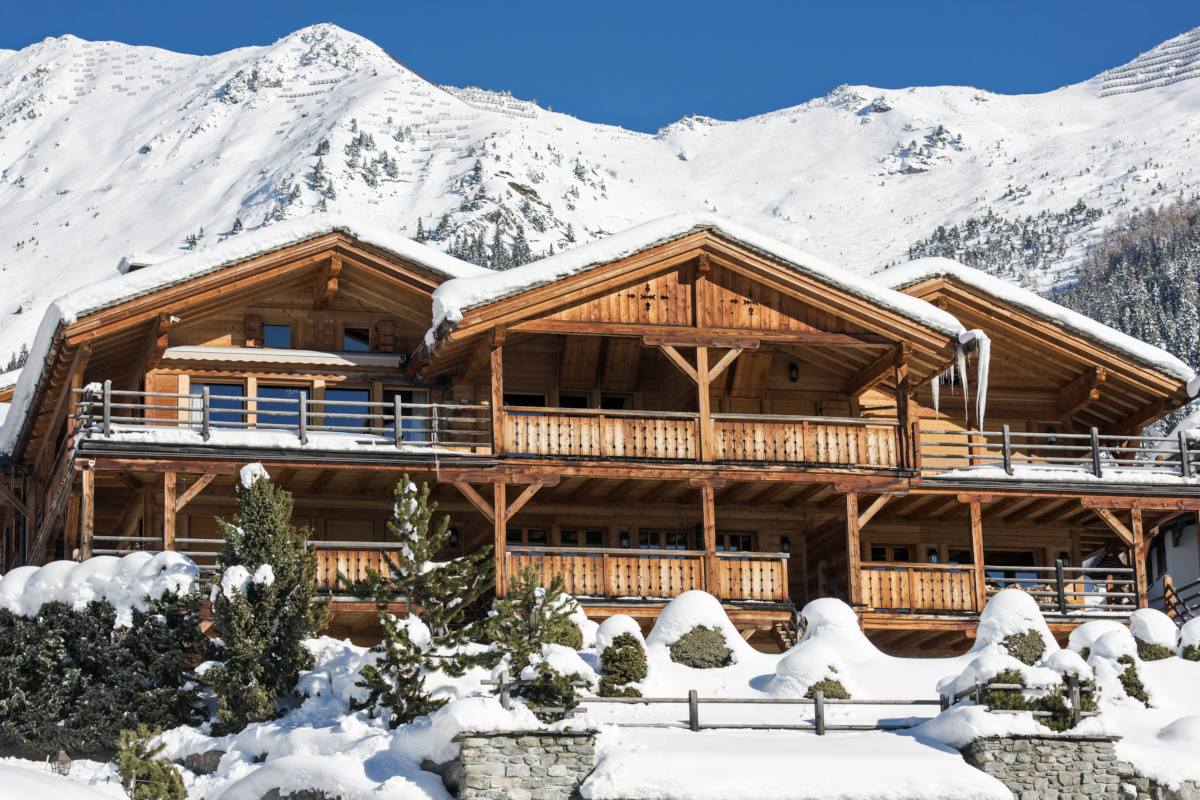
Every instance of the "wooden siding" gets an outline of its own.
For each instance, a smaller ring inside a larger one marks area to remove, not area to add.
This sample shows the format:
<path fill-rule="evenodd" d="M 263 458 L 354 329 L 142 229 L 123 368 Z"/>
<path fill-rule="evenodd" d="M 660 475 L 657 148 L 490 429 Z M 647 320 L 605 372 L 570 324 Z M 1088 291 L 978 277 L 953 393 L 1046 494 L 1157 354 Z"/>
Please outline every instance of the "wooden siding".
<path fill-rule="evenodd" d="M 974 591 L 971 567 L 913 563 L 864 564 L 861 569 L 863 602 L 868 609 L 879 610 L 938 611 L 978 611 Z"/>

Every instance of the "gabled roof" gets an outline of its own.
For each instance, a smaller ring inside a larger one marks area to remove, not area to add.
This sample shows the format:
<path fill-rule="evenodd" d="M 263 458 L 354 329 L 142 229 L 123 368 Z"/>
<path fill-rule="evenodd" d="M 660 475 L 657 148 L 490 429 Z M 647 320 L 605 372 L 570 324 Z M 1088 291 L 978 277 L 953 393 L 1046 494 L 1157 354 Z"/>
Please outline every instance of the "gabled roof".
<path fill-rule="evenodd" d="M 953 316 L 919 299 L 905 295 L 732 221 L 707 213 L 689 213 L 660 218 L 631 228 L 600 240 L 509 270 L 447 281 L 434 292 L 433 325 L 425 342 L 432 347 L 438 335 L 459 322 L 467 311 L 488 305 L 536 287 L 584 272 L 695 233 L 707 231 L 761 254 L 798 272 L 816 278 L 946 335 L 956 336 L 965 330 Z"/>
<path fill-rule="evenodd" d="M 953 279 L 997 300 L 1008 303 L 1091 341 L 1115 351 L 1141 364 L 1186 382 L 1196 377 L 1194 370 L 1175 356 L 1163 349 L 1142 341 L 1018 286 L 948 258 L 928 257 L 893 266 L 876 273 L 871 277 L 890 289 L 901 290 L 928 280 L 943 278 Z"/>

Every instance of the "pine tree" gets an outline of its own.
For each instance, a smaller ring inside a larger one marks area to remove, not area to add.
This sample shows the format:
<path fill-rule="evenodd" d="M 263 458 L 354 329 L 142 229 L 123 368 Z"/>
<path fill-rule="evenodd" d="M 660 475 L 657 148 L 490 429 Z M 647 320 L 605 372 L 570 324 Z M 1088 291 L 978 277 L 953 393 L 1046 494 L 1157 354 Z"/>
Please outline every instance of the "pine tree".
<path fill-rule="evenodd" d="M 505 270 L 513 266 L 508 250 L 504 244 L 501 225 L 497 225 L 495 229 L 490 249 L 490 265 L 493 270 Z"/>
<path fill-rule="evenodd" d="M 368 690 L 365 708 L 387 708 L 392 727 L 438 709 L 445 701 L 432 699 L 424 689 L 423 673 L 434 670 L 460 677 L 468 667 L 481 663 L 487 656 L 472 656 L 462 651 L 465 645 L 482 637 L 483 622 L 467 617 L 483 593 L 492 587 L 490 548 L 482 548 L 462 557 L 435 562 L 450 540 L 449 518 L 444 514 L 435 526 L 436 503 L 430 500 L 427 483 L 418 488 L 406 475 L 396 487 L 393 518 L 388 524 L 389 535 L 402 545 L 401 549 L 385 551 L 386 571 L 369 570 L 366 580 L 349 586 L 358 595 L 372 597 L 377 603 L 384 638 L 374 651 L 379 657 L 373 666 L 363 669 L 360 686 Z M 387 606 L 398 598 L 405 603 L 406 616 L 402 618 L 387 612 Z M 421 609 L 419 618 L 413 609 Z"/>
<path fill-rule="evenodd" d="M 217 694 L 219 722 L 213 730 L 238 731 L 250 723 L 274 718 L 277 701 L 293 691 L 300 672 L 311 665 L 311 656 L 302 644 L 325 624 L 325 607 L 312 603 L 315 590 L 316 554 L 307 545 L 307 530 L 297 530 L 291 523 L 293 502 L 290 493 L 274 486 L 264 472 L 248 469 L 237 491 L 238 513 L 233 522 L 217 520 L 225 544 L 217 560 L 221 571 L 212 593 L 214 623 L 223 643 L 220 665 L 204 675 Z"/>
<path fill-rule="evenodd" d="M 565 240 L 570 243 L 574 243 L 576 240 L 576 235 L 572 224 L 568 223 L 564 236 Z"/>
<path fill-rule="evenodd" d="M 244 228 L 243 224 L 239 216 L 235 218 L 235 221 L 230 231 L 235 234 L 241 232 Z"/>
<path fill-rule="evenodd" d="M 450 230 L 450 215 L 444 212 L 438 223 L 432 236 L 433 240 L 444 241 L 449 234 Z"/>
<path fill-rule="evenodd" d="M 159 756 L 165 748 L 164 744 L 151 745 L 151 741 L 160 733 L 159 729 L 140 724 L 136 729 L 123 730 L 119 736 L 116 760 L 122 787 L 131 800 L 185 800 L 186 791 L 180 774 L 169 760 Z"/>
<path fill-rule="evenodd" d="M 418 242 L 425 242 L 427 238 L 424 230 L 422 218 L 418 218 L 416 231 L 413 238 Z"/>
<path fill-rule="evenodd" d="M 315 153 L 318 157 L 322 157 L 330 152 L 330 144 L 328 138 L 323 138 L 318 144 Z"/>
<path fill-rule="evenodd" d="M 523 264 L 531 262 L 534 258 L 531 248 L 525 234 L 523 227 L 518 227 L 510 253 L 510 259 L 512 266 L 519 266 Z"/>

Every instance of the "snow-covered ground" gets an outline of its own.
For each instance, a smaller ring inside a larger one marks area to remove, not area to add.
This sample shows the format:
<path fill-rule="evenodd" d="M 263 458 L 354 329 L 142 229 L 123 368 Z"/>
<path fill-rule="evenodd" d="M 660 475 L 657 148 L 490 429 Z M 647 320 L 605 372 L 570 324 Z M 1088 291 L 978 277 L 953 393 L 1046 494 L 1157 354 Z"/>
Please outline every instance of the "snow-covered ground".
<path fill-rule="evenodd" d="M 263 224 L 327 209 L 412 237 L 419 218 L 428 232 L 446 215 L 448 234 L 434 245 L 447 250 L 456 231 L 490 239 L 498 212 L 510 240 L 520 225 L 535 251 L 562 250 L 668 213 L 713 211 L 864 274 L 906 257 L 908 246 L 938 229 L 992 209 L 1006 220 L 1065 210 L 1081 199 L 1105 215 L 1067 237 L 1065 257 L 1026 281 L 1039 289 L 1060 282 L 1097 232 L 1122 212 L 1194 192 L 1200 185 L 1196 115 L 1200 105 L 1200 73 L 1181 69 L 1166 86 L 1137 66 L 1043 94 L 1012 96 L 953 86 L 890 89 L 844 85 L 802 104 L 734 122 L 691 116 L 652 134 L 589 123 L 499 93 L 431 85 L 366 39 L 328 24 L 299 30 L 272 44 L 203 57 L 63 35 L 0 57 L 0 270 L 7 290 L 0 305 L 0 360 L 32 340 L 37 323 L 52 297 L 116 274 L 120 259 L 133 253 L 179 254 L 191 235 L 200 249 Z M 1140 64 L 1156 64 L 1153 50 Z"/>
<path fill-rule="evenodd" d="M 981 617 L 972 651 L 954 658 L 901 658 L 882 653 L 861 633 L 854 611 L 837 599 L 815 600 L 803 609 L 808 625 L 801 643 L 782 655 L 757 652 L 742 639 L 716 600 L 703 592 L 688 592 L 670 603 L 644 641 L 649 673 L 636 685 L 645 698 L 683 698 L 694 688 L 700 697 L 730 700 L 801 699 L 818 680 L 838 680 L 855 700 L 923 700 L 926 704 L 828 706 L 827 724 L 879 725 L 894 730 L 809 732 L 779 730 L 771 727 L 812 723 L 813 708 L 809 704 L 700 703 L 701 725 L 754 725 L 756 729 L 687 731 L 685 704 L 602 704 L 584 700 L 581 713 L 557 726 L 600 729 L 597 767 L 581 789 L 586 798 L 801 800 L 824 798 L 1007 798 L 1004 786 L 964 763 L 955 749 L 978 735 L 1047 732 L 1028 713 L 990 714 L 966 699 L 943 713 L 932 701 L 1013 669 L 1033 693 L 1061 687 L 1064 674 L 1095 682 L 1100 692 L 1099 714 L 1085 719 L 1076 733 L 1119 733 L 1118 754 L 1145 774 L 1171 785 L 1200 778 L 1200 663 L 1178 657 L 1185 646 L 1200 644 L 1200 621 L 1180 630 L 1157 610 L 1138 610 L 1128 625 L 1111 620 L 1092 620 L 1075 631 L 1068 648 L 1060 650 L 1032 598 L 1015 589 L 996 594 Z M 323 636 L 308 643 L 316 663 L 297 683 L 303 702 L 280 718 L 224 737 L 210 737 L 204 728 L 179 728 L 164 734 L 165 754 L 175 759 L 212 750 L 225 752 L 215 774 L 184 774 L 191 800 L 258 798 L 271 789 L 317 788 L 347 800 L 394 798 L 448 798 L 438 776 L 421 768 L 422 761 L 445 762 L 457 752 L 452 738 L 461 731 L 524 730 L 541 725 L 522 704 L 506 711 L 483 682 L 491 673 L 477 667 L 458 679 L 430 673 L 426 685 L 451 702 L 431 716 L 393 730 L 383 721 L 351 709 L 360 670 L 372 657 L 367 649 Z M 86 596 L 136 604 L 183 570 L 132 557 L 25 569 L 0 578 L 0 601 L 15 613 L 32 614 L 46 601 L 74 602 Z M 0 759 L 0 800 L 50 796 L 79 800 L 119 796 L 111 767 L 80 761 L 65 782 L 39 762 Z M 642 636 L 633 620 L 619 616 L 586 628 L 582 651 L 553 646 L 544 655 L 552 665 L 594 681 L 601 653 L 621 632 Z M 718 629 L 733 657 L 728 667 L 698 670 L 672 661 L 670 647 L 697 624 Z M 1029 632 L 1046 647 L 1033 666 L 1018 661 L 1004 650 L 1005 637 Z M 1149 694 L 1149 706 L 1127 695 L 1117 675 L 1128 666 L 1121 657 L 1131 658 Z M 1160 661 L 1140 661 L 1134 637 L 1174 653 Z"/>

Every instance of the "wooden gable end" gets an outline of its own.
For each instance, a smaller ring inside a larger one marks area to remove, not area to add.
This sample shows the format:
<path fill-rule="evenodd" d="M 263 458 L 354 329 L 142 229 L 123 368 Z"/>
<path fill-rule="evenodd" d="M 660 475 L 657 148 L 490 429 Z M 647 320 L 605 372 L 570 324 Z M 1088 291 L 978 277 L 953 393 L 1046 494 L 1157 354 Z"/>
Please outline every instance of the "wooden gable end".
<path fill-rule="evenodd" d="M 689 326 L 694 324 L 693 296 L 696 270 L 694 264 L 684 264 L 661 273 L 630 282 L 562 308 L 548 315 L 547 319 L 570 322 L 636 324 L 678 326 Z"/>
<path fill-rule="evenodd" d="M 711 328 L 808 333 L 865 333 L 866 329 L 816 306 L 793 294 L 789 294 L 762 282 L 751 275 L 723 266 L 713 265 L 709 269 L 700 293 L 698 326 Z"/>

